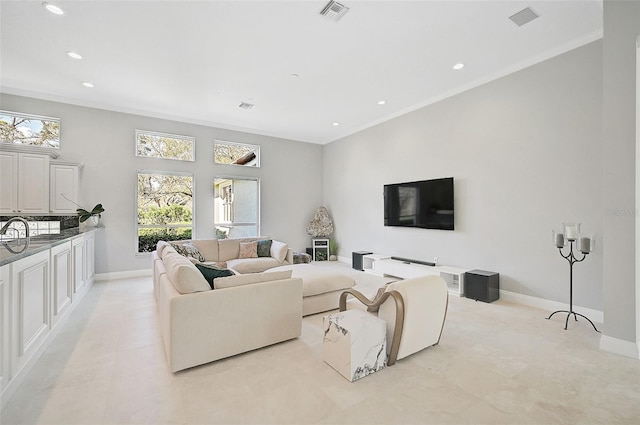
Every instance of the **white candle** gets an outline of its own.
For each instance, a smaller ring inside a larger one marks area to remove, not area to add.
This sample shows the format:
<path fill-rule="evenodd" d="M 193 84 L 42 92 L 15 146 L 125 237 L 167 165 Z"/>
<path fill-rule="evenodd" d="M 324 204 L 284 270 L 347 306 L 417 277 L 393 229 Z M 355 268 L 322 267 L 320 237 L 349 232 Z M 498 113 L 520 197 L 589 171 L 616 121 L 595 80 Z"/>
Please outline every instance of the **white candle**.
<path fill-rule="evenodd" d="M 575 241 L 577 238 L 580 231 L 580 223 L 564 223 L 564 237 L 570 241 Z"/>
<path fill-rule="evenodd" d="M 589 237 L 583 237 L 580 239 L 581 249 L 580 247 L 581 252 L 585 253 L 589 253 L 590 251 L 590 249 L 591 241 Z"/>
<path fill-rule="evenodd" d="M 556 233 L 555 236 L 555 241 L 556 247 L 560 248 L 564 246 L 564 235 L 561 233 Z"/>

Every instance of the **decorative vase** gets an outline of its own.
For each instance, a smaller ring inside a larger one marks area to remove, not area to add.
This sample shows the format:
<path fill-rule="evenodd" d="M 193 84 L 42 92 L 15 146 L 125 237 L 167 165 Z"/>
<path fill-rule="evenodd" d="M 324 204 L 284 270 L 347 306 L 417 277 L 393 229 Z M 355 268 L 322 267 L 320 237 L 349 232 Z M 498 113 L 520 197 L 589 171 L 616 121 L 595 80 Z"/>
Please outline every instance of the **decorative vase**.
<path fill-rule="evenodd" d="M 100 215 L 92 215 L 85 221 L 86 225 L 90 227 L 97 227 L 100 221 Z"/>

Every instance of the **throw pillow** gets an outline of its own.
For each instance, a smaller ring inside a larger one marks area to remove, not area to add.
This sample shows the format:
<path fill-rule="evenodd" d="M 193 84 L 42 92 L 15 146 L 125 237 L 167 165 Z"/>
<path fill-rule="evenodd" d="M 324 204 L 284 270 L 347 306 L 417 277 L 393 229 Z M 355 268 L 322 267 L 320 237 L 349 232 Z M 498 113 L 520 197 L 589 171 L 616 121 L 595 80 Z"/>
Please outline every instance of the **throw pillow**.
<path fill-rule="evenodd" d="M 188 258 L 193 258 L 204 263 L 205 259 L 200 252 L 197 247 L 191 243 L 187 242 L 185 243 L 171 243 L 171 245 L 179 254 L 184 256 Z"/>
<path fill-rule="evenodd" d="M 257 241 L 253 241 L 253 242 L 244 243 L 240 243 L 240 247 L 239 256 L 240 259 L 247 258 L 256 258 L 258 257 L 257 248 Z"/>
<path fill-rule="evenodd" d="M 222 277 L 234 276 L 235 275 L 231 270 L 217 267 L 213 265 L 206 265 L 198 263 L 194 265 L 201 272 L 203 276 L 209 284 L 212 290 L 214 286 L 213 282 L 215 278 Z"/>
<path fill-rule="evenodd" d="M 273 240 L 271 246 L 270 252 L 271 256 L 278 260 L 281 264 L 286 258 L 288 249 L 288 245 L 285 243 Z"/>
<path fill-rule="evenodd" d="M 270 252 L 272 241 L 270 240 L 258 240 L 257 243 L 257 253 L 258 257 L 269 257 L 271 256 Z"/>

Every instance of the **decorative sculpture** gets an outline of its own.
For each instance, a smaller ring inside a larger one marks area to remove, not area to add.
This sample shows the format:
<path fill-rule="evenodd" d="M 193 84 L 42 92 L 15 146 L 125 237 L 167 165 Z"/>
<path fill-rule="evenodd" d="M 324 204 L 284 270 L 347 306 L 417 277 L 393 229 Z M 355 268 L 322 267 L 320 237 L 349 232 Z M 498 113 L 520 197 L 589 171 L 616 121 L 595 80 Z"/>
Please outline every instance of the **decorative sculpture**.
<path fill-rule="evenodd" d="M 330 236 L 333 232 L 333 224 L 328 211 L 325 207 L 321 206 L 316 211 L 313 218 L 309 224 L 307 228 L 307 233 L 313 237 L 318 238 L 326 237 Z"/>

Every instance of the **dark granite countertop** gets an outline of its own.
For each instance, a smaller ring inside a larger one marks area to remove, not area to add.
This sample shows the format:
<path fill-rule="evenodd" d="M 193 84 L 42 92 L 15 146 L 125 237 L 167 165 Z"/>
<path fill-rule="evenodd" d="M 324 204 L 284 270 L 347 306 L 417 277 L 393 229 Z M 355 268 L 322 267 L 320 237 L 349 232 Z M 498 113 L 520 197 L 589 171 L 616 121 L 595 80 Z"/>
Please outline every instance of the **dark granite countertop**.
<path fill-rule="evenodd" d="M 24 239 L 19 246 L 11 242 L 0 242 L 0 267 L 29 256 L 49 249 L 54 246 L 59 245 L 73 238 L 86 233 L 98 230 L 101 227 L 77 227 L 63 230 L 59 234 L 45 235 L 41 235 L 30 238 L 30 242 L 28 248 L 22 252 L 16 254 L 12 251 L 19 251 L 24 245 Z"/>

